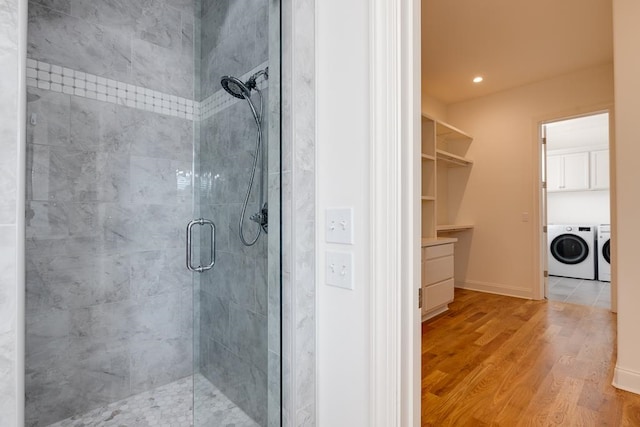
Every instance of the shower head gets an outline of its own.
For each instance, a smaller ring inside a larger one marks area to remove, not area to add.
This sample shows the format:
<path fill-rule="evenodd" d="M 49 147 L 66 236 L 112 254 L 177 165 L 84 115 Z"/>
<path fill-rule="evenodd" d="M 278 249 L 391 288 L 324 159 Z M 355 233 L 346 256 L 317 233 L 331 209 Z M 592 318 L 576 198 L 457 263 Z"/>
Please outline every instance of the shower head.
<path fill-rule="evenodd" d="M 228 93 L 237 98 L 242 99 L 249 99 L 251 90 L 255 90 L 257 86 L 256 80 L 261 76 L 265 79 L 268 79 L 268 67 L 259 71 L 254 74 L 244 83 L 236 77 L 230 76 L 223 76 L 221 80 L 221 85 Z"/>
<path fill-rule="evenodd" d="M 250 96 L 250 89 L 241 81 L 237 78 L 232 76 L 223 76 L 221 80 L 221 84 L 224 89 L 231 95 L 237 98 L 242 99 L 248 99 Z"/>

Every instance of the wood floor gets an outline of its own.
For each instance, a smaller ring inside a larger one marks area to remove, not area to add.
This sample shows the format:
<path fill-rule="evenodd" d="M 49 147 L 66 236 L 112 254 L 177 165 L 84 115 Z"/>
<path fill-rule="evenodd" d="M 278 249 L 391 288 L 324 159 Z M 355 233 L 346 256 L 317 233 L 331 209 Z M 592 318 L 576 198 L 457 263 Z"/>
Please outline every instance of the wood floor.
<path fill-rule="evenodd" d="M 456 289 L 455 300 L 447 313 L 422 324 L 422 426 L 640 426 L 640 396 L 615 389 L 611 384 L 615 360 L 616 316 L 605 309 L 557 302 L 532 301 Z"/>

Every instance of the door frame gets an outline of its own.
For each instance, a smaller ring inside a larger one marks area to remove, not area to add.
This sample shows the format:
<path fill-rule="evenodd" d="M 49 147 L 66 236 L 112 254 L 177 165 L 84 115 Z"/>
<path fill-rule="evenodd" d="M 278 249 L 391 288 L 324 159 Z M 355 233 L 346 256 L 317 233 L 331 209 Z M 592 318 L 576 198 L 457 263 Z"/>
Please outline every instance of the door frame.
<path fill-rule="evenodd" d="M 616 203 L 615 166 L 615 116 L 613 104 L 607 103 L 569 111 L 561 112 L 539 117 L 534 120 L 535 134 L 534 143 L 534 149 L 537 160 L 537 166 L 534 171 L 534 210 L 537 214 L 536 222 L 537 226 L 535 230 L 536 236 L 533 240 L 538 246 L 535 252 L 538 256 L 534 265 L 537 286 L 534 289 L 533 299 L 542 299 L 546 297 L 545 288 L 546 282 L 544 272 L 546 268 L 547 246 L 547 236 L 543 229 L 546 216 L 543 216 L 542 209 L 546 209 L 546 201 L 542 198 L 547 196 L 541 184 L 543 180 L 542 171 L 542 145 L 541 130 L 543 125 L 560 121 L 603 113 L 609 113 L 609 154 L 610 196 L 609 200 L 611 229 L 615 229 L 616 213 L 615 209 Z M 611 312 L 617 312 L 617 278 L 615 257 L 613 257 L 611 264 Z"/>
<path fill-rule="evenodd" d="M 421 129 L 420 43 L 421 39 L 420 17 L 421 5 L 420 0 L 372 0 L 370 4 L 370 83 L 371 97 L 370 124 L 371 146 L 370 169 L 371 196 L 370 255 L 371 275 L 370 310 L 371 340 L 369 413 L 372 426 L 387 427 L 420 426 L 421 343 L 421 325 L 418 304 L 418 289 L 420 285 L 420 213 L 419 198 L 421 181 L 419 153 Z"/>

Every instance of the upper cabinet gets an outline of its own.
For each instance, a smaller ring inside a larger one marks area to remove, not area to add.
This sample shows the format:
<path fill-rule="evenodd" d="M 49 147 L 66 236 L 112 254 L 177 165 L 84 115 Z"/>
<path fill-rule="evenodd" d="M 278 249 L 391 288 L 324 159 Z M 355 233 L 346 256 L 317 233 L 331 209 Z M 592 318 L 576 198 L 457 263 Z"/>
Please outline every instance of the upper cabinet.
<path fill-rule="evenodd" d="M 581 152 L 558 154 L 550 152 L 547 159 L 547 192 L 575 191 L 604 190 L 609 188 L 609 159 L 608 150 L 599 150 L 588 152 Z"/>
<path fill-rule="evenodd" d="M 590 164 L 591 168 L 590 181 L 590 188 L 596 190 L 604 190 L 609 189 L 609 178 L 610 174 L 609 163 L 609 150 L 599 150 L 590 152 Z"/>
<path fill-rule="evenodd" d="M 589 152 L 577 153 L 557 155 L 548 155 L 547 180 L 547 189 L 549 192 L 560 191 L 577 191 L 589 189 Z"/>

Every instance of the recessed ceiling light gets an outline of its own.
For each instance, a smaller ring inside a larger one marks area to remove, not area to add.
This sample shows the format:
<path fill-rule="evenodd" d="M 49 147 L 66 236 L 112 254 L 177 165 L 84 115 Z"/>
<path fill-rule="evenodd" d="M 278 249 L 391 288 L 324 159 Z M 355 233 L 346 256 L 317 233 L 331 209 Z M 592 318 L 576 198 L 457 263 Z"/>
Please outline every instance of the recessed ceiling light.
<path fill-rule="evenodd" d="M 479 76 L 478 76 L 473 79 L 474 84 L 475 83 L 479 83 L 483 81 L 483 77 Z"/>

